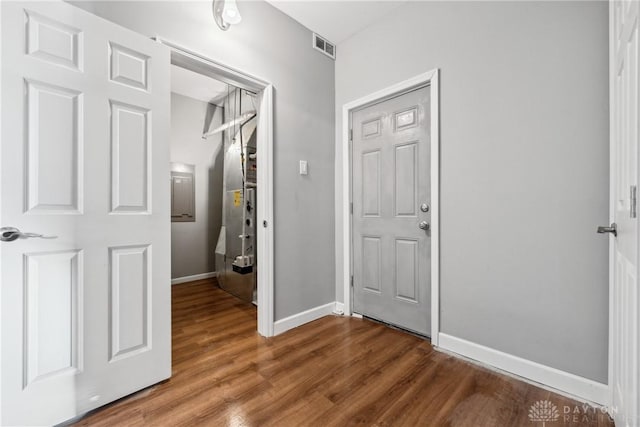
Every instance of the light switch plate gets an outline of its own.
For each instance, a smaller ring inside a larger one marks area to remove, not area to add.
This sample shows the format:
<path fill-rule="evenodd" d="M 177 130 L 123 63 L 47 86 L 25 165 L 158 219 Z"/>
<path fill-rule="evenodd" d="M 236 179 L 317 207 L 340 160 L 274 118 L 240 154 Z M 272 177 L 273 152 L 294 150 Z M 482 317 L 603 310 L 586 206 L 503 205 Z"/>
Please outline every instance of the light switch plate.
<path fill-rule="evenodd" d="M 307 161 L 303 160 L 300 160 L 299 165 L 299 171 L 300 175 L 307 175 L 308 173 L 308 165 Z"/>

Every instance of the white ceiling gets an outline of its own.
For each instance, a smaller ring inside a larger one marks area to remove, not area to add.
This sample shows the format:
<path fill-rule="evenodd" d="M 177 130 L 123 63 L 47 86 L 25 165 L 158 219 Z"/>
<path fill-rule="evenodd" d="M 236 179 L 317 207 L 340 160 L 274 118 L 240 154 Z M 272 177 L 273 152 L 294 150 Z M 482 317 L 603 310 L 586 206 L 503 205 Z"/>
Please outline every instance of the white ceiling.
<path fill-rule="evenodd" d="M 404 4 L 407 0 L 376 1 L 353 0 L 349 1 L 323 0 L 265 0 L 269 3 L 311 30 L 335 44 L 339 44 L 348 38 L 366 27 L 383 18 L 394 9 Z"/>
<path fill-rule="evenodd" d="M 228 89 L 228 85 L 224 83 L 198 73 L 173 65 L 171 65 L 171 91 L 200 101 L 209 102 L 222 99 L 227 93 Z"/>

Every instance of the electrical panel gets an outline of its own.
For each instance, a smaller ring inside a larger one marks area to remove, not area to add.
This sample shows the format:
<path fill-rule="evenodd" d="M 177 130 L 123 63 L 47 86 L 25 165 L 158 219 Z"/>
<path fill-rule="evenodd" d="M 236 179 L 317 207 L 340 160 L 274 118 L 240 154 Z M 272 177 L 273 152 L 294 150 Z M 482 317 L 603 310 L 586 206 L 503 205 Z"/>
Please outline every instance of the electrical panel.
<path fill-rule="evenodd" d="M 180 172 L 171 172 L 171 218 L 172 222 L 195 222 L 195 192 L 194 177 L 192 173 Z"/>

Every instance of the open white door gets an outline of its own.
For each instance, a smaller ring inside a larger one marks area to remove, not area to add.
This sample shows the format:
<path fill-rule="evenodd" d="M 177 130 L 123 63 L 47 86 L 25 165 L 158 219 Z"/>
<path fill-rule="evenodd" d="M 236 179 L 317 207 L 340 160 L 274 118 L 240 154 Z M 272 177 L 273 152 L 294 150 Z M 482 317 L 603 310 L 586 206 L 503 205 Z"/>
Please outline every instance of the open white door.
<path fill-rule="evenodd" d="M 71 418 L 169 377 L 170 373 L 170 271 L 168 122 L 169 116 L 169 55 L 168 48 L 63 2 L 2 2 L 1 7 L 1 188 L 0 225 L 56 238 L 21 238 L 0 244 L 1 292 L 1 425 L 51 425 Z M 9 231 L 4 238 L 17 237 Z"/>
<path fill-rule="evenodd" d="M 639 375 L 638 343 L 640 339 L 639 318 L 638 268 L 639 262 L 638 243 L 639 239 L 637 194 L 638 176 L 639 113 L 638 104 L 640 96 L 638 61 L 639 57 L 638 30 L 638 1 L 616 1 L 610 1 L 611 109 L 611 190 L 613 223 L 611 229 L 598 231 L 614 231 L 617 224 L 617 237 L 612 236 L 612 283 L 610 297 L 610 369 L 611 411 L 617 426 L 638 426 L 640 422 L 638 395 Z"/>

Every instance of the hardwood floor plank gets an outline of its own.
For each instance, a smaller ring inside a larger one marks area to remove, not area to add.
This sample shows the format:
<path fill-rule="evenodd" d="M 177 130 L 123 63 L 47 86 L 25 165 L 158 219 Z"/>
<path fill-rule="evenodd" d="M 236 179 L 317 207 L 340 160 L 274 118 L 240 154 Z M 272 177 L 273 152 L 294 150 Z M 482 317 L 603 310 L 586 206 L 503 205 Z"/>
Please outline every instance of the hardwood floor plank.
<path fill-rule="evenodd" d="M 79 426 L 316 426 L 323 427 L 356 425 L 385 427 L 394 426 L 453 426 L 457 427 L 510 426 L 538 426 L 528 418 L 529 408 L 538 400 L 548 400 L 558 407 L 560 419 L 552 425 L 601 427 L 614 425 L 609 418 L 598 410 L 576 415 L 564 411 L 582 407 L 580 403 L 434 350 L 427 340 L 362 319 L 328 316 L 267 340 L 256 333 L 256 308 L 220 290 L 213 278 L 172 286 L 172 335 L 173 375 L 171 379 L 92 412 L 75 424 Z"/>

